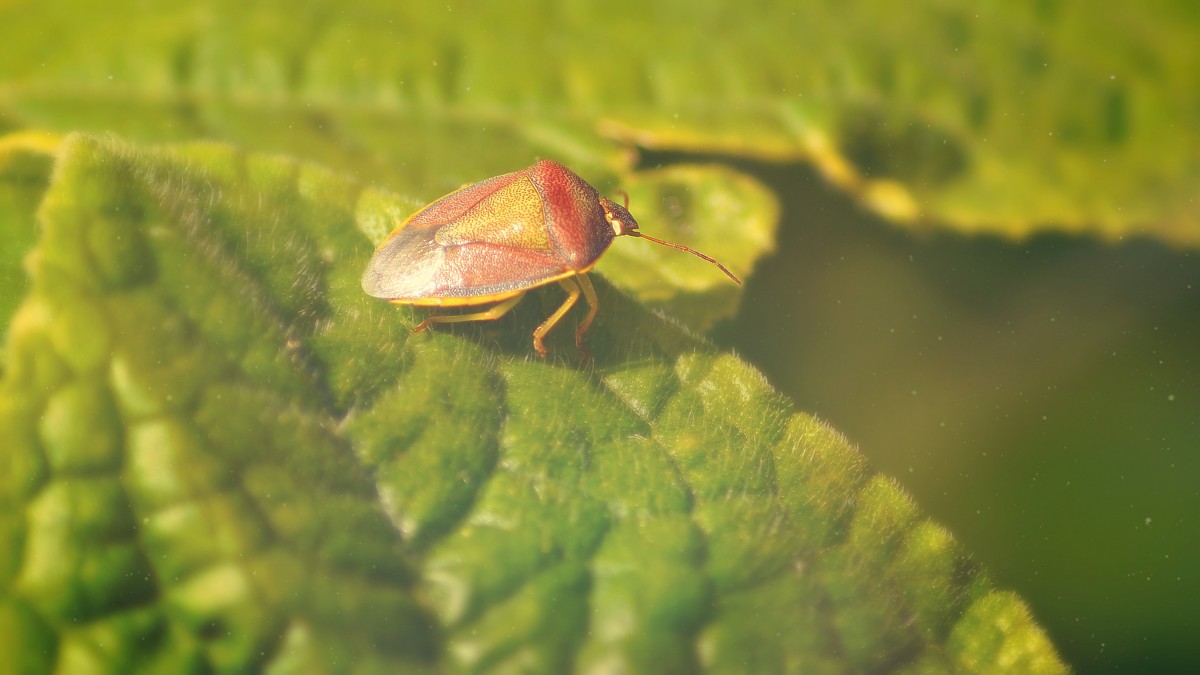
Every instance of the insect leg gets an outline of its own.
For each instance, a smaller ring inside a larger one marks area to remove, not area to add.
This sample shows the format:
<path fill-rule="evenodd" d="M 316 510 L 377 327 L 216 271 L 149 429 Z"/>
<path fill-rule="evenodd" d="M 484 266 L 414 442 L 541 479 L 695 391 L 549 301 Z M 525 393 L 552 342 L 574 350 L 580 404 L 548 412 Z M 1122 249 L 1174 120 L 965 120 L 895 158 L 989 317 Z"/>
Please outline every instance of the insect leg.
<path fill-rule="evenodd" d="M 571 308 L 577 301 L 581 293 L 580 285 L 576 282 L 574 277 L 568 277 L 558 282 L 569 293 L 568 297 L 558 309 L 540 325 L 536 328 L 533 334 L 533 342 L 535 350 L 542 356 L 546 355 L 547 351 L 543 343 L 543 338 Z"/>
<path fill-rule="evenodd" d="M 466 314 L 454 315 L 434 315 L 427 318 L 414 329 L 412 333 L 419 333 L 425 330 L 432 324 L 495 320 L 508 313 L 524 296 L 524 292 L 505 300 L 484 311 Z"/>
<path fill-rule="evenodd" d="M 598 299 L 588 277 L 584 274 L 580 274 L 575 278 L 580 288 L 582 289 L 584 297 L 588 305 L 588 312 L 586 316 L 577 328 L 576 337 L 577 348 L 581 351 L 585 351 L 584 340 L 584 335 L 590 327 L 598 311 Z"/>

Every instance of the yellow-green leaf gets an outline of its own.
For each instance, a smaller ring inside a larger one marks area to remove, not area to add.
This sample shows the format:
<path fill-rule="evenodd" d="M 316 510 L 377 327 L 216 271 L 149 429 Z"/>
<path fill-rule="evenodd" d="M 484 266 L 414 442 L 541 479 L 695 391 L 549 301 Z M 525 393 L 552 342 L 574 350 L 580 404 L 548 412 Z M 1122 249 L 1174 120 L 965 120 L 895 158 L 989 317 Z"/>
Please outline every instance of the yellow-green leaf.
<path fill-rule="evenodd" d="M 943 530 L 926 521 L 892 481 L 871 473 L 844 439 L 776 393 L 760 374 L 597 279 L 602 311 L 592 334 L 595 362 L 579 364 L 569 334 L 555 336 L 547 361 L 530 357 L 529 329 L 558 298 L 539 291 L 504 321 L 413 335 L 416 313 L 364 296 L 358 284 L 378 223 L 409 203 L 316 166 L 210 144 L 146 148 L 109 137 L 72 135 L 57 154 L 51 183 L 37 209 L 41 232 L 30 258 L 31 285 L 12 321 L 0 402 L 0 666 L 16 672 L 243 672 L 249 670 L 344 672 L 626 670 L 632 672 L 856 672 L 887 669 L 985 673 L 1019 663 L 1031 672 L 1064 672 L 1062 663 L 1019 599 L 995 589 Z"/>
<path fill-rule="evenodd" d="M 1055 2 L 964 4 L 930 0 L 902 6 L 883 1 L 757 3 L 752 12 L 720 0 L 679 0 L 560 6 L 535 2 L 426 4 L 365 1 L 346 8 L 326 4 L 206 2 L 155 7 L 128 1 L 67 8 L 19 0 L 0 6 L 0 128 L 115 131 L 146 140 L 216 138 L 256 149 L 307 157 L 366 178 L 401 185 L 414 178 L 438 177 L 434 192 L 529 164 L 528 148 L 578 166 L 584 160 L 618 166 L 629 159 L 595 134 L 638 146 L 815 162 L 830 180 L 894 220 L 1016 237 L 1047 228 L 1118 238 L 1143 233 L 1192 247 L 1200 243 L 1195 196 L 1200 184 L 1199 90 L 1194 86 L 1200 6 L 1187 2 L 1113 3 Z"/>

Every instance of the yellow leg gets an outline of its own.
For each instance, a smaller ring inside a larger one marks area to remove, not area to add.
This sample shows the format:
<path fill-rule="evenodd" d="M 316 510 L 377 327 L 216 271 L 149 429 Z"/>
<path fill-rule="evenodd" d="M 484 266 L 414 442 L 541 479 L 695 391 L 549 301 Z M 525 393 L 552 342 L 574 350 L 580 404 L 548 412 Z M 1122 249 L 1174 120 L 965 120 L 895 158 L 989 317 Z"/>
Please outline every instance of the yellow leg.
<path fill-rule="evenodd" d="M 533 347 L 543 357 L 548 353 L 542 341 L 545 336 L 570 309 L 577 301 L 581 293 L 581 287 L 574 277 L 568 277 L 558 282 L 569 293 L 568 297 L 556 311 L 534 330 L 533 337 Z"/>
<path fill-rule="evenodd" d="M 419 333 L 427 329 L 430 325 L 434 324 L 496 320 L 507 313 L 524 297 L 523 293 L 505 300 L 484 311 L 466 314 L 454 315 L 434 315 L 427 318 L 414 329 L 413 333 Z"/>
<path fill-rule="evenodd" d="M 576 332 L 576 340 L 577 348 L 586 355 L 586 349 L 584 343 L 584 335 L 590 327 L 598 311 L 598 300 L 593 287 L 588 278 L 584 273 L 575 278 L 579 286 L 582 289 L 584 297 L 588 305 L 588 312 L 585 318 L 579 325 Z"/>

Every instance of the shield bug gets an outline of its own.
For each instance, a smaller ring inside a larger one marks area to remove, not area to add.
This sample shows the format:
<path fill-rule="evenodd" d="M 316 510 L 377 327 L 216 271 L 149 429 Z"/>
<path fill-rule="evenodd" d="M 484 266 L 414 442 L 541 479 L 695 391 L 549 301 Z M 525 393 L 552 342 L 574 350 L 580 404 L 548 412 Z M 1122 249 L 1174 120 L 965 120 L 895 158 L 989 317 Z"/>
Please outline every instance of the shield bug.
<path fill-rule="evenodd" d="M 445 307 L 494 305 L 486 310 L 473 313 L 429 316 L 413 330 L 418 333 L 437 323 L 497 320 L 513 308 L 528 290 L 556 281 L 569 293 L 562 305 L 533 331 L 533 347 L 542 357 L 547 353 L 542 340 L 583 294 L 589 309 L 576 331 L 576 347 L 584 351 L 584 337 L 598 310 L 598 300 L 587 274 L 617 236 L 639 237 L 695 255 L 715 265 L 740 286 L 741 281 L 721 263 L 690 248 L 644 235 L 625 206 L 600 196 L 597 190 L 561 164 L 543 159 L 531 167 L 468 185 L 435 201 L 409 217 L 386 238 L 376 250 L 362 277 L 362 288 L 368 295 L 402 305 Z"/>

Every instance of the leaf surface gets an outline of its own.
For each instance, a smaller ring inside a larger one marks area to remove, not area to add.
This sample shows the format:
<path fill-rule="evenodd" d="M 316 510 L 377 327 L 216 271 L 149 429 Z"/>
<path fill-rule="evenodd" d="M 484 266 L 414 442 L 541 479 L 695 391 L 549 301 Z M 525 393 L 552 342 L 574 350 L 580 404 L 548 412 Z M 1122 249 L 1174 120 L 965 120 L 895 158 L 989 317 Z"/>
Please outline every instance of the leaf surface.
<path fill-rule="evenodd" d="M 72 135 L 61 147 L 37 213 L 42 233 L 29 257 L 30 288 L 11 322 L 0 405 L 0 645 L 12 672 L 244 671 L 364 672 L 628 669 L 637 672 L 841 672 L 871 670 L 986 672 L 1019 664 L 1031 672 L 1063 672 L 1063 665 L 1018 598 L 996 590 L 942 529 L 926 520 L 892 481 L 871 473 L 844 439 L 773 391 L 760 374 L 597 279 L 602 309 L 591 337 L 595 362 L 578 364 L 569 331 L 552 335 L 550 360 L 531 358 L 528 330 L 559 297 L 540 290 L 501 322 L 412 335 L 418 313 L 364 296 L 358 278 L 385 221 L 409 202 L 310 164 L 208 144 L 147 148 L 110 137 Z"/>

